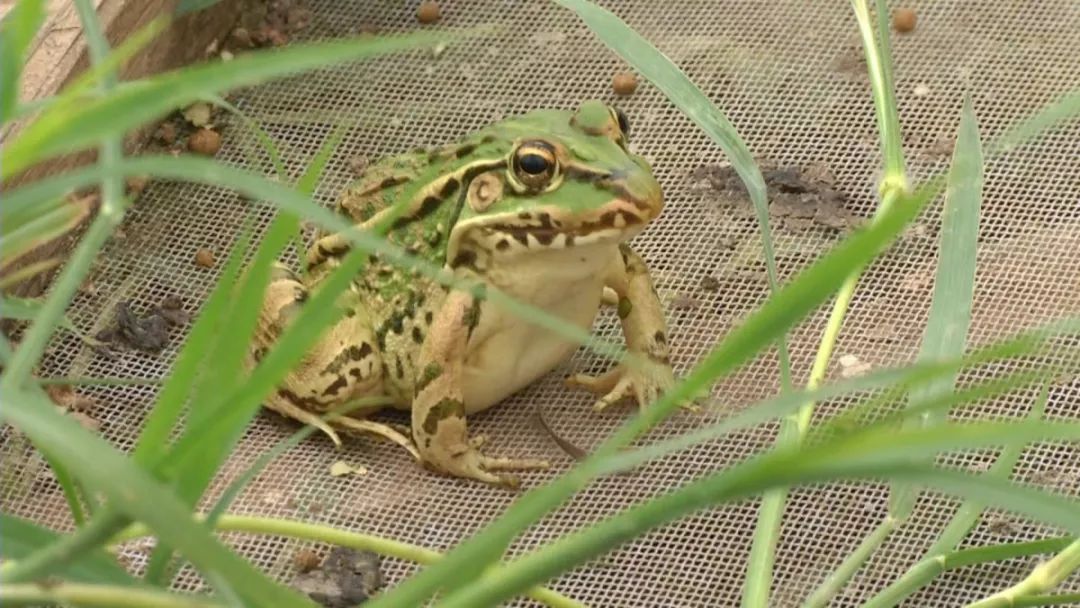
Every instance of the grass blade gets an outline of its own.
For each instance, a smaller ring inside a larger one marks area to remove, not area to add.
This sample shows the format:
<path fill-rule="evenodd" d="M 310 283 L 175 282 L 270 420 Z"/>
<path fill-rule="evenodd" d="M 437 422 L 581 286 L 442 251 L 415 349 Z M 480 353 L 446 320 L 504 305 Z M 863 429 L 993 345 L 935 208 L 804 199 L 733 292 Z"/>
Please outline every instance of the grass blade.
<path fill-rule="evenodd" d="M 456 41 L 460 37 L 474 35 L 484 30 L 467 30 L 453 35 L 439 32 L 424 32 L 374 39 L 341 40 L 245 54 L 228 62 L 214 61 L 169 72 L 132 82 L 96 99 L 70 98 L 64 95 L 7 145 L 6 163 L 0 170 L 0 177 L 5 179 L 50 156 L 79 150 L 111 134 L 123 132 L 154 119 L 163 114 L 209 95 L 236 88 L 250 85 L 312 69 L 411 49 L 426 45 Z"/>
<path fill-rule="evenodd" d="M 493 605 L 609 550 L 619 544 L 703 508 L 742 499 L 775 487 L 787 487 L 845 479 L 893 478 L 924 484 L 949 494 L 982 499 L 1009 510 L 1075 531 L 1080 530 L 1079 502 L 994 479 L 934 468 L 914 462 L 915 455 L 1020 442 L 1080 438 L 1080 423 L 1042 422 L 951 423 L 901 431 L 886 427 L 864 429 L 813 445 L 780 448 L 689 484 L 660 497 L 639 504 L 576 533 L 564 537 L 484 576 L 473 584 L 446 596 L 437 606 L 448 608 Z"/>
<path fill-rule="evenodd" d="M 62 197 L 38 206 L 29 213 L 10 213 L 5 209 L 0 209 L 0 265 L 4 266 L 44 244 L 61 236 L 80 224 L 90 215 L 92 207 L 90 198 L 74 200 Z"/>
<path fill-rule="evenodd" d="M 893 583 L 873 596 L 863 608 L 883 608 L 897 605 L 909 596 L 928 584 L 939 574 L 947 570 L 947 565 L 953 561 L 949 556 L 977 522 L 984 508 L 984 503 L 968 499 L 960 507 L 921 561 L 914 565 Z M 1008 480 L 1024 448 L 1023 444 L 1013 444 L 1006 446 L 987 474 L 998 480 Z M 1028 418 L 1034 420 L 1041 419 L 1045 411 L 1049 395 L 1046 385 L 1033 406 Z"/>
<path fill-rule="evenodd" d="M 176 547 L 204 573 L 216 575 L 227 581 L 247 599 L 257 605 L 276 606 L 314 606 L 307 598 L 274 583 L 250 564 L 227 549 L 202 525 L 194 520 L 188 508 L 163 484 L 100 438 L 70 419 L 56 412 L 47 401 L 34 395 L 20 391 L 6 394 L 5 407 L 0 410 L 0 417 L 22 431 L 37 444 L 45 447 L 88 487 L 105 495 L 109 501 L 109 506 L 147 524 L 161 541 Z M 17 582 L 8 572 L 0 573 L 3 583 Z"/>
<path fill-rule="evenodd" d="M 234 406 L 221 398 L 236 387 L 258 318 L 258 311 L 270 279 L 272 264 L 299 224 L 296 217 L 288 214 L 278 214 L 258 246 L 254 261 L 239 282 L 239 286 L 230 281 L 218 284 L 229 292 L 230 305 L 218 325 L 212 343 L 200 351 L 205 371 L 190 391 L 190 407 L 186 434 L 218 420 L 221 409 Z M 218 424 L 223 441 L 205 441 L 195 457 L 185 460 L 170 478 L 174 481 L 178 496 L 193 508 L 220 465 L 248 424 L 244 419 L 228 428 Z M 146 579 L 159 586 L 164 584 L 167 567 L 172 555 L 172 548 L 160 544 L 150 558 Z"/>
<path fill-rule="evenodd" d="M 0 513 L 0 544 L 4 549 L 5 559 L 20 560 L 41 547 L 56 541 L 60 535 L 52 531 L 20 518 L 8 514 Z M 111 555 L 102 550 L 98 549 L 84 553 L 58 574 L 66 580 L 135 586 L 143 584 L 118 565 Z"/>
<path fill-rule="evenodd" d="M 951 169 L 942 222 L 940 251 L 929 317 L 923 336 L 918 361 L 927 362 L 957 357 L 964 352 L 971 318 L 977 255 L 977 246 L 983 178 L 983 160 L 977 126 L 970 100 L 965 100 Z M 863 543 L 839 565 L 803 604 L 804 608 L 821 608 L 854 576 L 888 537 L 911 513 L 917 497 L 916 488 L 904 485 L 894 485 L 890 496 L 888 516 Z M 956 373 L 943 376 L 912 391 L 910 397 L 912 403 L 950 394 L 955 389 Z M 937 424 L 948 410 L 923 410 L 920 416 L 911 416 L 906 424 Z"/>
<path fill-rule="evenodd" d="M 217 285 L 203 305 L 201 313 L 194 324 L 164 384 L 136 442 L 133 457 L 137 463 L 146 464 L 156 461 L 167 452 L 172 434 L 202 365 L 202 355 L 209 350 L 224 319 L 224 314 L 230 302 L 231 285 L 238 280 L 243 255 L 250 241 L 249 228 L 244 228 L 233 246 Z"/>
<path fill-rule="evenodd" d="M 1020 605 L 1021 600 L 1049 592 L 1062 583 L 1075 571 L 1080 569 L 1080 540 L 1076 540 L 1061 551 L 1051 559 L 1038 565 L 1029 576 L 1015 585 L 981 600 L 968 604 L 966 608 L 1009 608 Z"/>
<path fill-rule="evenodd" d="M 135 589 L 98 584 L 60 583 L 53 585 L 28 584 L 24 585 L 9 585 L 0 589 L 0 605 L 45 605 L 80 606 L 102 608 L 221 608 L 223 604 L 204 597 L 194 596 L 149 589 Z"/>
<path fill-rule="evenodd" d="M 20 78 L 25 61 L 26 50 L 45 18 L 44 0 L 24 0 L 17 3 L 0 23 L 0 124 L 6 123 L 14 113 L 18 98 Z"/>
<path fill-rule="evenodd" d="M 930 311 L 919 354 L 919 360 L 929 361 L 956 356 L 964 352 L 971 318 L 976 266 L 979 223 L 983 182 L 983 160 L 979 135 L 973 109 L 968 98 L 963 107 L 949 180 L 949 190 L 946 197 L 941 230 L 940 259 L 937 267 Z M 905 486 L 894 486 L 890 502 L 890 512 L 896 519 L 905 519 L 910 513 L 916 497 L 915 489 Z M 911 395 L 912 399 L 948 393 L 954 389 L 956 376 L 940 379 Z M 948 411 L 925 412 L 909 424 L 935 424 L 944 418 Z"/>
<path fill-rule="evenodd" d="M 378 254 L 391 263 L 410 270 L 415 270 L 437 282 L 459 289 L 473 291 L 476 283 L 446 277 L 441 268 L 414 256 L 406 254 L 403 249 L 367 232 L 360 231 L 336 214 L 294 190 L 248 172 L 203 158 L 146 155 L 141 157 L 124 159 L 113 171 L 125 176 L 140 175 L 187 181 L 232 189 L 252 199 L 269 202 L 279 209 L 310 220 L 320 228 L 345 234 L 355 246 Z M 618 360 L 627 360 L 623 346 L 600 339 L 560 318 L 520 302 L 489 286 L 485 294 L 487 299 L 528 320 L 532 323 L 585 346 L 595 353 Z M 78 169 L 50 179 L 18 188 L 7 193 L 5 204 L 32 205 L 34 201 L 46 200 L 68 190 L 91 184 L 109 171 L 94 166 Z"/>

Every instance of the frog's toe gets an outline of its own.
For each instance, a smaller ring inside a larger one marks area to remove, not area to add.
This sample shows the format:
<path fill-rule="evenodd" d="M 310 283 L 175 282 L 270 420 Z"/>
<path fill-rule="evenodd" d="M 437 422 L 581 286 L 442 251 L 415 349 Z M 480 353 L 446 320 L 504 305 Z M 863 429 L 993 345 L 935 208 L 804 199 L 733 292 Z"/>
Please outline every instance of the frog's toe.
<path fill-rule="evenodd" d="M 518 470 L 540 470 L 549 469 L 551 466 L 548 461 L 541 459 L 514 459 L 499 457 L 489 457 L 485 456 L 483 459 L 484 465 L 488 470 L 495 471 Z"/>
<path fill-rule="evenodd" d="M 617 367 L 600 376 L 595 376 L 581 373 L 571 375 L 565 378 L 565 384 L 568 386 L 585 389 L 595 394 L 601 394 L 611 392 L 620 381 L 621 372 Z"/>

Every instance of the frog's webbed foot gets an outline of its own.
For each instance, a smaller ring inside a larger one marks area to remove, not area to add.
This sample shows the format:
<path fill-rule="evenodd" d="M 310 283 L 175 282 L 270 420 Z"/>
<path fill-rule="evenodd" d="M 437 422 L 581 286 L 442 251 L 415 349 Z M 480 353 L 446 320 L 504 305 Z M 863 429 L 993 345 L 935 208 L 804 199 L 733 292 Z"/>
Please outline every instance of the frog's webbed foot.
<path fill-rule="evenodd" d="M 520 478 L 516 475 L 506 472 L 517 470 L 540 470 L 550 468 L 550 462 L 538 459 L 515 459 L 504 457 L 494 457 L 485 454 L 470 441 L 468 446 L 461 452 L 453 455 L 443 454 L 433 458 L 431 454 L 426 462 L 432 468 L 440 472 L 460 477 L 472 478 L 483 482 L 513 489 L 520 487 Z"/>
<path fill-rule="evenodd" d="M 585 389 L 601 396 L 595 403 L 593 407 L 595 411 L 599 412 L 628 397 L 634 397 L 639 407 L 643 408 L 658 399 L 676 384 L 675 376 L 670 366 L 649 361 L 635 367 L 625 364 L 620 365 L 599 376 L 593 376 L 585 374 L 575 374 L 566 378 L 566 383 L 571 386 Z M 687 400 L 679 404 L 685 409 L 696 412 L 701 410 L 692 400 Z"/>

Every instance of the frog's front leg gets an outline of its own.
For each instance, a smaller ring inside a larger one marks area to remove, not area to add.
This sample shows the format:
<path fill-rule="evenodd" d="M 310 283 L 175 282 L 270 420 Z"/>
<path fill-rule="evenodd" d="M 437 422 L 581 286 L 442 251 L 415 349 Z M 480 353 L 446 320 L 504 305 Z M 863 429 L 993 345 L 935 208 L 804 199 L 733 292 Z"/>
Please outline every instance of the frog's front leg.
<path fill-rule="evenodd" d="M 496 472 L 501 470 L 547 468 L 549 463 L 538 460 L 515 460 L 484 455 L 480 450 L 482 438 L 468 438 L 465 410 L 463 384 L 469 337 L 479 321 L 480 301 L 467 292 L 451 291 L 434 317 L 431 328 L 421 350 L 412 411 L 412 425 L 414 440 L 424 462 L 440 472 L 476 479 L 493 484 L 517 487 L 519 483 L 517 476 Z"/>
<path fill-rule="evenodd" d="M 605 282 L 605 300 L 618 299 L 613 303 L 617 308 L 628 350 L 631 354 L 639 356 L 642 365 L 636 366 L 623 363 L 601 376 L 578 374 L 566 378 L 568 383 L 602 395 L 593 407 L 598 411 L 602 410 L 626 397 L 634 396 L 640 408 L 654 401 L 675 384 L 675 378 L 670 360 L 670 350 L 667 337 L 667 330 L 661 304 L 653 286 L 645 262 L 627 245 L 620 245 L 619 258 Z"/>

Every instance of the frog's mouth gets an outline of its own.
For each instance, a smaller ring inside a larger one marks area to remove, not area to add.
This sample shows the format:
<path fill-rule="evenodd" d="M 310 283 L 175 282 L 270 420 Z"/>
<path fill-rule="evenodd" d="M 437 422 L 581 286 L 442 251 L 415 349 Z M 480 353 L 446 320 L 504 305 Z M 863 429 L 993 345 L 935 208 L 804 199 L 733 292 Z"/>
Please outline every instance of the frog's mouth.
<path fill-rule="evenodd" d="M 461 232 L 461 238 L 470 241 L 480 248 L 502 254 L 557 249 L 626 241 L 640 232 L 653 216 L 648 208 L 618 199 L 600 209 L 585 214 L 569 212 L 559 207 L 540 207 L 513 214 L 504 214 L 486 217 Z"/>

